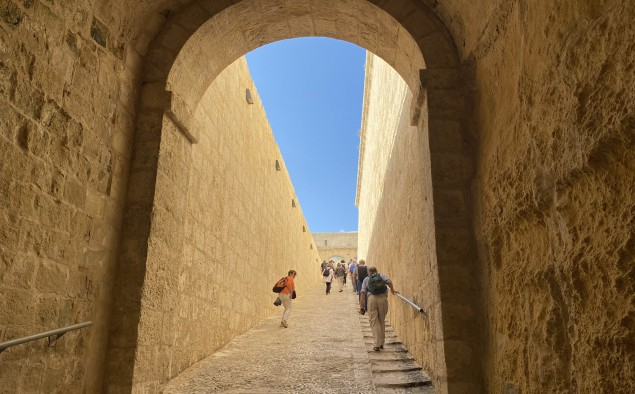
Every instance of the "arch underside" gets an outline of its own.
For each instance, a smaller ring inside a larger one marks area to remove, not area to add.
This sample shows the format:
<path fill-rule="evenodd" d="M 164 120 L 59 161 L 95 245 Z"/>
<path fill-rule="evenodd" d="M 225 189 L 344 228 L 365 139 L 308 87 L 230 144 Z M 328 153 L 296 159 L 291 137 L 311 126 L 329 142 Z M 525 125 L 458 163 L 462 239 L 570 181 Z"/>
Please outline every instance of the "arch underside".
<path fill-rule="evenodd" d="M 106 387 L 113 390 L 140 387 L 148 382 L 139 380 L 139 371 L 157 367 L 152 360 L 138 358 L 139 349 L 149 341 L 138 328 L 150 296 L 144 284 L 160 253 L 158 239 L 179 239 L 180 222 L 173 223 L 171 235 L 157 232 L 161 202 L 156 199 L 158 173 L 175 171 L 160 153 L 165 130 L 181 132 L 190 143 L 196 143 L 202 130 L 194 115 L 208 87 L 223 70 L 237 59 L 255 48 L 278 40 L 311 36 L 320 36 L 349 41 L 367 49 L 382 58 L 402 76 L 413 93 L 411 120 L 422 131 L 424 122 L 429 131 L 438 273 L 438 296 L 428 303 L 440 321 L 432 322 L 436 359 L 433 375 L 438 392 L 453 391 L 478 392 L 480 388 L 478 330 L 464 327 L 478 327 L 477 289 L 452 286 L 454 277 L 475 277 L 470 187 L 474 169 L 473 157 L 468 143 L 473 140 L 470 128 L 470 106 L 454 44 L 443 25 L 431 10 L 419 2 L 408 0 L 373 3 L 361 0 L 266 1 L 246 0 L 242 1 L 194 1 L 171 13 L 148 47 L 144 58 L 134 146 L 135 153 L 130 173 L 130 184 L 146 184 L 153 192 L 141 196 L 128 192 L 120 256 L 115 301 L 119 308 L 113 313 L 106 379 Z M 192 163 L 185 148 L 178 158 L 186 170 Z M 162 375 L 158 380 L 159 385 L 174 376 Z M 457 318 L 457 310 L 470 312 Z M 176 182 L 173 186 L 177 191 L 184 187 Z M 450 198 L 452 204 L 442 203 Z"/>

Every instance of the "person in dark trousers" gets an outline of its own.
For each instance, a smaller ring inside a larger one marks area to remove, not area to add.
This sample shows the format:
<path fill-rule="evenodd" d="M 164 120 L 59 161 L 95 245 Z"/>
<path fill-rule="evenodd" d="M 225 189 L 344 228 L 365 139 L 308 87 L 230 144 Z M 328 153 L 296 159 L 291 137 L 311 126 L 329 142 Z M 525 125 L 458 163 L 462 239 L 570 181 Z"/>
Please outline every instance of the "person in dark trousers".
<path fill-rule="evenodd" d="M 369 276 L 365 278 L 361 286 L 360 313 L 365 315 L 366 309 L 365 304 L 368 299 L 368 306 L 369 320 L 374 339 L 373 351 L 379 351 L 384 348 L 385 338 L 385 320 L 388 310 L 388 302 L 387 297 L 389 287 L 393 295 L 398 293 L 394 288 L 393 282 L 388 276 L 379 273 L 375 267 L 368 267 Z"/>
<path fill-rule="evenodd" d="M 347 281 L 347 268 L 345 260 L 342 259 L 340 263 L 344 270 L 343 279 L 343 287 L 346 287 Z"/>
<path fill-rule="evenodd" d="M 357 290 L 359 296 L 361 293 L 361 285 L 363 281 L 368 275 L 368 267 L 365 266 L 365 260 L 362 259 L 358 262 L 356 270 L 357 286 Z"/>

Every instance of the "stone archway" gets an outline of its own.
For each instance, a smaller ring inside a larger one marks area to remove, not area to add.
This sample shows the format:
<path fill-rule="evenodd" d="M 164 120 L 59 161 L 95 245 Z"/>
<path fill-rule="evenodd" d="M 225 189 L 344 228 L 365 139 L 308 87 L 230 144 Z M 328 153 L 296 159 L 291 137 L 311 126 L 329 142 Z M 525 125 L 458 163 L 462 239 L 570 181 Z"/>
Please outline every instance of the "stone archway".
<path fill-rule="evenodd" d="M 474 248 L 473 244 L 470 187 L 474 165 L 470 147 L 456 141 L 471 141 L 469 125 L 469 102 L 453 41 L 444 26 L 429 8 L 417 2 L 404 0 L 375 5 L 363 0 L 296 1 L 288 3 L 245 0 L 239 2 L 195 1 L 170 15 L 150 46 L 145 57 L 135 135 L 135 154 L 130 173 L 130 189 L 127 196 L 124 230 L 117 277 L 118 288 L 116 292 L 105 384 L 109 390 L 158 386 L 171 377 L 171 373 L 160 368 L 160 361 L 148 349 L 160 346 L 160 340 L 141 327 L 152 313 L 173 313 L 170 303 L 158 296 L 161 285 L 154 282 L 152 270 L 167 256 L 178 259 L 178 246 L 183 223 L 164 212 L 178 212 L 179 206 L 175 202 L 185 191 L 176 173 L 188 171 L 191 164 L 186 149 L 163 153 L 166 142 L 165 133 L 177 133 L 190 143 L 197 143 L 200 131 L 194 115 L 207 88 L 221 71 L 235 60 L 256 47 L 281 39 L 305 36 L 322 36 L 346 40 L 361 46 L 383 58 L 403 77 L 413 93 L 411 123 L 421 125 L 424 120 L 429 131 L 434 202 L 452 201 L 451 206 L 435 203 L 436 260 L 439 275 L 437 298 L 431 302 L 436 317 L 434 341 L 434 377 L 440 392 L 476 392 L 480 390 L 478 359 L 479 334 L 477 330 L 465 331 L 462 326 L 478 327 L 477 299 L 473 289 L 461 289 L 450 284 L 456 276 L 473 277 Z M 466 317 L 456 318 L 456 310 L 469 311 Z M 138 372 L 159 370 L 149 378 Z M 461 239 L 461 248 L 453 247 L 456 236 Z"/>

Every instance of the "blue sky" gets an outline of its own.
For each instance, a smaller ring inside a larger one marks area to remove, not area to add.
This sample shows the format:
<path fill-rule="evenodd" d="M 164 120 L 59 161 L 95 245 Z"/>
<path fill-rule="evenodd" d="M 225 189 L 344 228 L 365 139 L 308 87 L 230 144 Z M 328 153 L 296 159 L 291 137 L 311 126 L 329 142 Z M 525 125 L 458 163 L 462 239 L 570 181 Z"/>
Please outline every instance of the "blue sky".
<path fill-rule="evenodd" d="M 311 232 L 357 231 L 358 219 L 355 201 L 359 143 L 364 82 L 365 49 L 347 42 L 324 38 L 303 38 L 276 42 L 257 49 L 247 54 L 248 65 L 288 171 Z"/>

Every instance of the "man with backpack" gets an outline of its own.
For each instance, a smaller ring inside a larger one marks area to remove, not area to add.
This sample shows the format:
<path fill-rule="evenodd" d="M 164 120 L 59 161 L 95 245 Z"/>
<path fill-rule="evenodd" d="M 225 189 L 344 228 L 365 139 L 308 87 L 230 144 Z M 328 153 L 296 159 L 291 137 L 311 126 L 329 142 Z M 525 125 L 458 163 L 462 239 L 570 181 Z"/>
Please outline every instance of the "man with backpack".
<path fill-rule="evenodd" d="M 385 320 L 388 310 L 388 306 L 387 295 L 389 286 L 393 295 L 399 293 L 394 290 L 394 286 L 391 280 L 388 276 L 379 273 L 375 267 L 368 267 L 368 277 L 365 278 L 361 286 L 360 305 L 360 313 L 365 315 L 366 309 L 365 304 L 368 299 L 368 306 L 369 320 L 374 339 L 373 351 L 379 351 L 384 348 L 385 336 Z"/>
<path fill-rule="evenodd" d="M 346 271 L 344 265 L 340 262 L 341 263 L 337 263 L 337 266 L 335 270 L 335 277 L 337 281 L 339 289 L 339 293 L 343 291 L 344 281 L 346 275 Z"/>
<path fill-rule="evenodd" d="M 330 295 L 331 285 L 334 275 L 333 264 L 331 259 L 327 265 L 327 266 L 322 273 L 322 279 L 323 281 L 326 285 L 326 295 Z"/>

